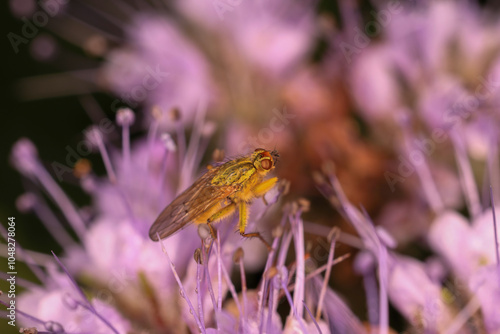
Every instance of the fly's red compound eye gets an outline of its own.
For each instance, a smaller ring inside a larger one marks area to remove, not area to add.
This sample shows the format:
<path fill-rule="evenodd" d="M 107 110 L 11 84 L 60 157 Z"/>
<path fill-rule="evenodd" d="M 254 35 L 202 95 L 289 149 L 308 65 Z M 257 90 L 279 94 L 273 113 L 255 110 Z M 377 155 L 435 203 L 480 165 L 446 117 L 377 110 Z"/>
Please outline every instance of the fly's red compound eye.
<path fill-rule="evenodd" d="M 271 160 L 267 159 L 263 160 L 262 159 L 261 165 L 263 169 L 268 170 L 272 167 L 272 163 Z"/>

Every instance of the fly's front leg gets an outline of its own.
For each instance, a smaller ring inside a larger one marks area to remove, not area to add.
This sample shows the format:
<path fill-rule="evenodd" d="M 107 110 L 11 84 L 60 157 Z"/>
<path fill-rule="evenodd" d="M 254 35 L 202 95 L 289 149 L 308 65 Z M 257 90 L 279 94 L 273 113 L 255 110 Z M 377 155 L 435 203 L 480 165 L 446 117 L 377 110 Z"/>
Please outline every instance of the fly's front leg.
<path fill-rule="evenodd" d="M 266 205 L 268 205 L 267 201 L 265 199 L 264 195 L 275 186 L 278 180 L 277 176 L 257 184 L 252 190 L 252 191 L 255 197 L 262 197 L 263 200 Z"/>
<path fill-rule="evenodd" d="M 239 203 L 239 231 L 240 235 L 247 238 L 256 237 L 257 237 L 265 244 L 269 251 L 272 249 L 269 243 L 264 239 L 263 238 L 259 232 L 257 232 L 245 233 L 245 229 L 247 225 L 248 221 L 248 205 L 247 203 L 243 201 Z"/>

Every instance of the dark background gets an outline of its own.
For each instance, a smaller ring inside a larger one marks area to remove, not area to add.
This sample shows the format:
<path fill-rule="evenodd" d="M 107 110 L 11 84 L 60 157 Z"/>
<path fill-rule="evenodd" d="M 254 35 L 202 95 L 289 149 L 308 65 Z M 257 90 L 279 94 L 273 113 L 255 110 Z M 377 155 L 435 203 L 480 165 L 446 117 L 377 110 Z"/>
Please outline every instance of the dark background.
<path fill-rule="evenodd" d="M 19 195 L 23 194 L 27 188 L 40 189 L 17 172 L 9 161 L 11 150 L 14 143 L 22 137 L 29 138 L 37 147 L 42 163 L 49 169 L 53 160 L 64 164 L 67 144 L 74 147 L 82 137 L 82 130 L 93 123 L 76 96 L 57 97 L 40 100 L 24 100 L 18 86 L 26 79 L 66 71 L 60 64 L 39 62 L 34 60 L 30 52 L 30 45 L 19 45 L 19 53 L 15 53 L 7 37 L 9 31 L 21 35 L 23 22 L 10 15 L 9 1 L 3 1 L 0 22 L 2 22 L 2 61 L 0 62 L 2 77 L 0 90 L 2 106 L 0 126 L 0 176 L 1 180 L 0 205 L 0 223 L 7 227 L 8 217 L 15 216 L 17 249 L 19 255 L 19 246 L 46 254 L 53 250 L 57 253 L 60 249 L 34 214 L 22 214 L 16 209 L 15 202 Z M 89 199 L 76 183 L 57 182 L 78 206 L 89 203 Z M 20 263 L 18 254 L 16 266 L 18 276 L 36 283 L 36 279 L 27 268 Z M 6 319 L 0 319 L 0 333 L 18 333 L 18 329 L 8 325 Z M 0 254 L 0 272 L 8 272 L 6 254 Z M 2 279 L 0 283 L 0 291 L 8 291 L 8 284 Z M 88 65 L 75 63 L 75 68 Z M 16 295 L 22 290 L 18 283 Z M 106 99 L 106 95 L 102 94 L 97 98 Z M 1 300 L 9 301 L 5 294 Z"/>
<path fill-rule="evenodd" d="M 15 207 L 15 199 L 24 192 L 23 182 L 30 183 L 22 178 L 9 161 L 12 146 L 19 138 L 26 137 L 35 143 L 43 163 L 48 167 L 53 160 L 64 163 L 65 155 L 65 146 L 75 142 L 83 129 L 92 123 L 76 98 L 72 96 L 31 101 L 22 100 L 18 87 L 22 79 L 60 71 L 52 65 L 40 63 L 33 60 L 29 51 L 29 45 L 21 45 L 19 53 L 15 54 L 6 36 L 3 41 L 4 59 L 1 63 L 3 76 L 1 91 L 3 104 L 0 134 L 1 138 L 1 180 L 2 188 L 0 202 L 0 221 L 5 225 L 7 217 L 14 215 L 16 219 L 18 233 L 15 238 L 23 245 L 32 249 L 47 250 L 38 246 L 46 244 L 44 229 L 40 225 L 34 215 L 25 215 L 18 213 Z M 2 21 L 7 23 L 6 28 L 10 31 L 19 32 L 22 25 L 4 9 L 2 13 Z M 31 233 L 20 233 L 27 230 Z"/>

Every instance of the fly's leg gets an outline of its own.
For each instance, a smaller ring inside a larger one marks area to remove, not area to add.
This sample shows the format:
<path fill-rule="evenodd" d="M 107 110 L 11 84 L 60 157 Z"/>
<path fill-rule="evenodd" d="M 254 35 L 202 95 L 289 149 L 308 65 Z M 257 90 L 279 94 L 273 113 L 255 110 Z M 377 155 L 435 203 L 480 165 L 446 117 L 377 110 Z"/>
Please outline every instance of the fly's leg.
<path fill-rule="evenodd" d="M 252 191 L 255 197 L 262 197 L 263 200 L 266 205 L 268 205 L 267 201 L 265 199 L 264 195 L 270 190 L 274 187 L 278 180 L 277 176 L 267 180 L 260 183 L 253 188 Z"/>
<path fill-rule="evenodd" d="M 212 215 L 212 216 L 207 219 L 207 224 L 210 229 L 210 231 L 214 240 L 216 239 L 216 236 L 215 229 L 212 225 L 212 223 L 218 220 L 220 220 L 232 214 L 236 209 L 236 204 L 233 202 Z"/>
<path fill-rule="evenodd" d="M 272 248 L 268 242 L 263 238 L 259 232 L 257 232 L 245 233 L 245 229 L 248 222 L 248 207 L 247 203 L 243 202 L 239 202 L 239 231 L 240 235 L 247 238 L 256 237 L 260 239 L 266 246 L 268 248 L 268 252 L 272 250 Z"/>

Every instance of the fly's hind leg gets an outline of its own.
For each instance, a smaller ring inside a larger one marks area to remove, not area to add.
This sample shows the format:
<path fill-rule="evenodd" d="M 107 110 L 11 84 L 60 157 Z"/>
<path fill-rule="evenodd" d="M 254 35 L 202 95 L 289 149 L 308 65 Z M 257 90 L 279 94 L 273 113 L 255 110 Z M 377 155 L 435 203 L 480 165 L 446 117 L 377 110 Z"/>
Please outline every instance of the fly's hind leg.
<path fill-rule="evenodd" d="M 247 238 L 256 237 L 260 239 L 266 246 L 269 252 L 272 248 L 268 242 L 263 238 L 259 232 L 257 232 L 245 233 L 245 229 L 248 222 L 248 204 L 244 202 L 240 202 L 239 205 L 239 231 L 240 235 Z"/>
<path fill-rule="evenodd" d="M 206 223 L 210 229 L 211 234 L 214 240 L 216 239 L 216 233 L 215 229 L 212 224 L 216 221 L 224 218 L 232 214 L 236 209 L 236 204 L 233 202 L 215 213 L 212 216 L 208 218 Z"/>

